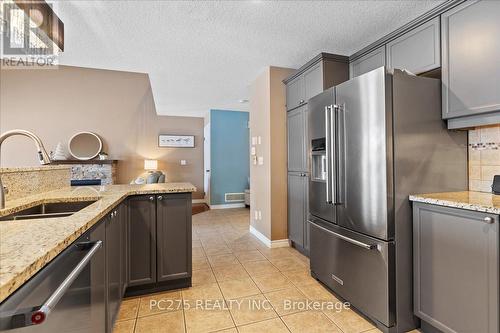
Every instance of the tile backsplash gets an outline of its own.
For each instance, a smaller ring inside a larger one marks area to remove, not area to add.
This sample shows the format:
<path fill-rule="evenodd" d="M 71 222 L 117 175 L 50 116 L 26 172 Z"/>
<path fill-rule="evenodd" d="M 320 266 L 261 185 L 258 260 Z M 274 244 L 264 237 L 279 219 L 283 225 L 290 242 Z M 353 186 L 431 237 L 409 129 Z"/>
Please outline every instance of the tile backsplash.
<path fill-rule="evenodd" d="M 491 192 L 491 187 L 494 175 L 500 175 L 500 125 L 499 125 L 477 128 L 473 130 L 469 130 L 469 144 L 468 148 L 469 158 L 469 191 Z"/>

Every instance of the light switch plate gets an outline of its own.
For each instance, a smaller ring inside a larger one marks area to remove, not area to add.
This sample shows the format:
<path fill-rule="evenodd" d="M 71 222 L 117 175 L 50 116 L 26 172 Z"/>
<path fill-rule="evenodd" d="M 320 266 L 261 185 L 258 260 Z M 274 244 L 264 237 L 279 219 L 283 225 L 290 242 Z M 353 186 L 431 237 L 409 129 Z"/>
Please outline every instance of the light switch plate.
<path fill-rule="evenodd" d="M 256 149 L 253 145 L 251 148 L 251 155 L 256 155 Z"/>
<path fill-rule="evenodd" d="M 180 164 L 184 166 L 185 165 L 187 165 L 187 161 L 186 160 L 182 160 L 181 159 Z"/>
<path fill-rule="evenodd" d="M 263 165 L 264 163 L 264 158 L 261 156 L 259 156 L 258 159 L 258 165 Z"/>

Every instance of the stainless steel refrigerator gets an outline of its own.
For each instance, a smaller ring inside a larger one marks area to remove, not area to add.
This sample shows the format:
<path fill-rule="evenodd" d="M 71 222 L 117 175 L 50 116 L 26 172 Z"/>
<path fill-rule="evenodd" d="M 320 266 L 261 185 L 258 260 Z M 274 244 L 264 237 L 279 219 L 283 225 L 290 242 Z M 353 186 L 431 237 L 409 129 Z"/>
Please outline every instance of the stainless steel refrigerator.
<path fill-rule="evenodd" d="M 329 89 L 309 100 L 308 108 L 311 162 L 309 196 L 310 250 L 311 274 L 373 321 L 382 330 L 388 332 L 405 332 L 419 325 L 412 311 L 412 228 L 411 208 L 408 195 L 414 193 L 457 191 L 467 189 L 467 132 L 450 132 L 441 118 L 440 80 L 409 75 L 399 70 L 389 73 L 382 67 Z"/>

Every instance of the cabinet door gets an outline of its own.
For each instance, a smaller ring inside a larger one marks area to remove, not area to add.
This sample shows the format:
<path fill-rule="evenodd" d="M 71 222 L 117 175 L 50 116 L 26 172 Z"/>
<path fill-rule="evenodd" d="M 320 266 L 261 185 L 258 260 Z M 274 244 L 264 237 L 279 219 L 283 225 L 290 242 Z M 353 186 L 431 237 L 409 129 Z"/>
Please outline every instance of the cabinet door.
<path fill-rule="evenodd" d="M 307 107 L 306 105 L 287 113 L 287 126 L 288 148 L 288 171 L 294 172 L 298 171 L 307 172 L 307 131 Z"/>
<path fill-rule="evenodd" d="M 310 225 L 307 220 L 308 219 L 309 207 L 309 176 L 307 173 L 305 177 L 304 194 L 305 198 L 304 225 L 304 249 L 306 250 L 307 254 L 308 255 L 309 255 L 310 247 Z"/>
<path fill-rule="evenodd" d="M 489 333 L 498 332 L 499 294 L 498 216 L 465 210 L 418 203 L 414 203 L 413 233 L 414 237 L 414 309 L 417 316 L 444 332 L 482 332 Z"/>
<path fill-rule="evenodd" d="M 386 45 L 387 61 L 387 68 L 406 69 L 414 74 L 418 74 L 432 70 L 441 66 L 440 55 L 440 20 L 438 17 L 420 26 L 392 41 Z"/>
<path fill-rule="evenodd" d="M 117 215 L 116 217 L 120 226 L 120 283 L 122 292 L 121 293 L 122 298 L 127 287 L 128 281 L 128 247 L 127 218 L 127 205 L 123 203 L 119 205 L 117 211 Z"/>
<path fill-rule="evenodd" d="M 306 222 L 306 203 L 307 197 L 306 193 L 308 176 L 304 173 L 288 173 L 288 231 L 289 239 L 304 249 L 304 234 Z"/>
<path fill-rule="evenodd" d="M 156 282 L 156 201 L 154 196 L 146 195 L 148 196 L 133 196 L 128 199 L 128 233 L 129 261 L 128 265 L 129 271 L 129 286 L 134 286 L 152 283 Z"/>
<path fill-rule="evenodd" d="M 500 110 L 499 78 L 500 74 L 500 1 L 484 1 L 468 1 L 443 14 L 441 18 L 442 42 L 442 86 L 443 118 L 451 118 L 468 115 L 473 115 Z"/>
<path fill-rule="evenodd" d="M 157 258 L 158 268 L 157 266 L 158 281 L 163 281 L 191 277 L 192 271 L 191 250 L 192 252 L 192 228 L 191 193 L 157 195 Z"/>
<path fill-rule="evenodd" d="M 306 104 L 309 99 L 322 92 L 324 87 L 323 84 L 323 67 L 322 62 L 315 65 L 303 74 L 304 90 L 305 100 Z"/>
<path fill-rule="evenodd" d="M 95 242 L 96 241 L 103 241 L 103 246 L 92 258 L 90 263 L 91 267 L 90 272 L 91 290 L 90 288 L 91 295 L 90 297 L 93 314 L 92 315 L 92 332 L 98 332 L 102 331 L 107 320 L 106 304 L 107 298 L 106 258 L 106 218 L 103 220 L 98 222 L 92 229 L 89 234 L 89 241 Z M 59 326 L 60 331 L 64 328 Z"/>
<path fill-rule="evenodd" d="M 114 215 L 114 210 L 106 220 L 106 226 L 105 230 L 106 236 L 106 260 L 107 282 L 107 302 L 108 308 L 107 312 L 108 316 L 108 327 L 112 328 L 114 322 L 117 314 L 122 294 L 120 282 L 121 271 L 120 270 L 120 248 L 121 244 L 120 233 L 120 227 L 119 220 Z"/>
<path fill-rule="evenodd" d="M 286 102 L 287 110 L 291 110 L 305 103 L 304 87 L 303 76 L 301 75 L 286 84 Z"/>
<path fill-rule="evenodd" d="M 385 44 L 377 49 L 350 63 L 350 78 L 358 76 L 375 69 L 385 65 L 386 58 L 385 51 Z"/>

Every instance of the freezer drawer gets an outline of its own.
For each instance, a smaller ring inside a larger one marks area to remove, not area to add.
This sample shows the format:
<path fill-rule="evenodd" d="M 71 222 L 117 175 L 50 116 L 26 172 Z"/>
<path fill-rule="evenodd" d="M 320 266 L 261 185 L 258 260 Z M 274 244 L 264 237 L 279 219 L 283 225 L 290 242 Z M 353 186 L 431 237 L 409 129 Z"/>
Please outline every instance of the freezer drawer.
<path fill-rule="evenodd" d="M 390 242 L 385 242 L 353 232 L 332 224 L 315 220 L 314 222 L 310 222 L 310 256 L 311 270 L 318 279 L 351 304 L 370 318 L 379 322 L 388 327 L 395 324 L 394 283 L 394 244 Z"/>

